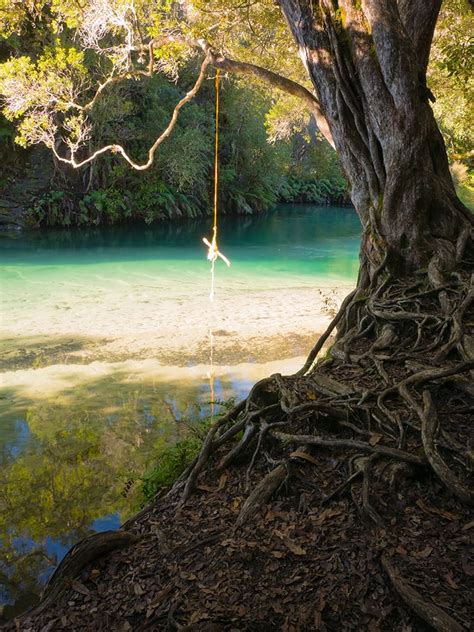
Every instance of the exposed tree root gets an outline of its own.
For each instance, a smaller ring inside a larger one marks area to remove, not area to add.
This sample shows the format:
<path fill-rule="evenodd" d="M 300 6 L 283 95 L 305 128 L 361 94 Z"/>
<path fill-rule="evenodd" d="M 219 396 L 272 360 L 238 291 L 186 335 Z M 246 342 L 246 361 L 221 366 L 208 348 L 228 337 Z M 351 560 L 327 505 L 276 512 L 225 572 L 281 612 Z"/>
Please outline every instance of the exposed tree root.
<path fill-rule="evenodd" d="M 464 323 L 472 310 L 473 288 L 472 280 L 468 278 L 463 282 L 458 278 L 434 288 L 423 278 L 402 282 L 394 280 L 387 273 L 367 301 L 359 289 L 349 295 L 325 334 L 311 352 L 304 367 L 293 376 L 286 377 L 276 374 L 256 384 L 237 413 L 220 420 L 208 435 L 200 455 L 187 479 L 182 501 L 188 498 L 199 474 L 212 453 L 221 448 L 239 432 L 243 431 L 242 438 L 220 457 L 219 467 L 223 468 L 252 451 L 250 471 L 266 443 L 276 439 L 280 442 L 375 455 L 420 466 L 430 465 L 443 482 L 464 501 L 472 503 L 472 494 L 442 458 L 435 447 L 434 424 L 438 423 L 435 405 L 427 385 L 436 393 L 445 380 L 473 370 L 474 364 L 460 348 L 460 342 L 469 333 Z M 341 327 L 337 343 L 328 359 L 311 368 L 324 340 L 338 323 Z M 447 361 L 431 365 L 433 340 L 438 348 L 437 359 L 443 353 Z M 446 302 L 449 296 L 450 313 L 440 313 L 439 305 Z M 423 386 L 425 406 L 420 405 L 416 391 Z M 279 431 L 282 426 L 291 427 L 292 433 Z M 347 435 L 348 429 L 358 435 L 357 440 Z M 456 454 L 458 462 L 464 463 L 464 454 Z M 421 439 L 424 454 L 418 453 Z M 409 411 L 402 404 L 405 400 L 409 405 Z M 375 442 L 374 434 L 380 435 Z"/>
<path fill-rule="evenodd" d="M 288 473 L 287 468 L 284 464 L 280 464 L 263 478 L 252 491 L 245 502 L 240 512 L 236 522 L 236 526 L 240 526 L 255 515 L 266 503 L 275 491 L 278 489 L 285 479 Z"/>
<path fill-rule="evenodd" d="M 426 463 L 424 459 L 415 455 L 397 449 L 384 446 L 372 446 L 359 441 L 354 440 L 336 439 L 332 440 L 310 435 L 293 435 L 275 432 L 273 436 L 287 443 L 295 443 L 313 445 L 320 447 L 355 450 L 360 452 L 377 454 L 417 465 L 423 465 Z"/>
<path fill-rule="evenodd" d="M 428 390 L 424 390 L 423 395 L 424 407 L 422 413 L 422 420 L 421 433 L 425 454 L 433 469 L 446 486 L 462 501 L 470 504 L 474 504 L 474 492 L 461 483 L 442 458 L 436 448 L 435 441 L 435 434 L 438 423 L 438 418 L 434 408 L 432 398 Z"/>
<path fill-rule="evenodd" d="M 56 569 L 45 588 L 42 599 L 39 605 L 24 613 L 21 617 L 32 617 L 37 616 L 49 606 L 58 601 L 61 596 L 72 584 L 75 578 L 86 565 L 100 557 L 114 550 L 125 547 L 137 541 L 137 537 L 132 533 L 121 529 L 116 531 L 104 531 L 85 538 L 72 547 Z"/>
<path fill-rule="evenodd" d="M 462 632 L 466 629 L 445 612 L 435 605 L 424 600 L 418 591 L 409 586 L 400 576 L 397 570 L 389 561 L 386 557 L 382 556 L 382 564 L 389 578 L 398 594 L 414 612 L 435 629 L 439 632 Z"/>

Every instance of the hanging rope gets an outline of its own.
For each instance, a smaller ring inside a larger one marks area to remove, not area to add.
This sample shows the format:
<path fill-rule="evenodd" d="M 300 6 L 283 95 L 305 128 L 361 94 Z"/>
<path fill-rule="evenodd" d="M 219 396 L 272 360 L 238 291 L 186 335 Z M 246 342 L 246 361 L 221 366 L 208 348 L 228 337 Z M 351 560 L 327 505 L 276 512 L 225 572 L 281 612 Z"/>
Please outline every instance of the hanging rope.
<path fill-rule="evenodd" d="M 225 262 L 227 266 L 230 266 L 230 261 L 219 251 L 217 243 L 218 194 L 219 188 L 219 112 L 220 103 L 219 101 L 220 75 L 220 70 L 217 68 L 215 80 L 215 145 L 214 168 L 214 185 L 213 208 L 213 220 L 212 237 L 210 242 L 205 236 L 202 240 L 208 248 L 207 258 L 211 263 L 211 282 L 210 301 L 213 302 L 215 290 L 215 263 L 219 257 Z M 215 384 L 214 365 L 214 337 L 211 324 L 209 330 L 210 352 L 208 377 L 209 381 L 211 412 L 211 417 L 214 417 L 215 409 L 215 393 L 214 388 Z"/>
<path fill-rule="evenodd" d="M 217 227 L 219 172 L 219 162 L 218 158 L 219 142 L 219 106 L 220 71 L 218 68 L 216 72 L 215 83 L 216 100 L 215 107 L 215 148 L 214 171 L 214 188 L 213 211 L 213 221 L 212 238 L 210 242 L 205 236 L 202 240 L 206 246 L 208 246 L 207 258 L 211 263 L 211 283 L 210 300 L 213 301 L 215 289 L 215 263 L 217 258 L 221 258 L 229 267 L 231 262 L 218 250 L 217 239 Z"/>
<path fill-rule="evenodd" d="M 215 383 L 214 364 L 213 360 L 214 348 L 214 337 L 211 327 L 209 330 L 210 351 L 209 364 L 209 369 L 207 373 L 207 377 L 209 381 L 211 416 L 213 419 L 215 412 Z"/>

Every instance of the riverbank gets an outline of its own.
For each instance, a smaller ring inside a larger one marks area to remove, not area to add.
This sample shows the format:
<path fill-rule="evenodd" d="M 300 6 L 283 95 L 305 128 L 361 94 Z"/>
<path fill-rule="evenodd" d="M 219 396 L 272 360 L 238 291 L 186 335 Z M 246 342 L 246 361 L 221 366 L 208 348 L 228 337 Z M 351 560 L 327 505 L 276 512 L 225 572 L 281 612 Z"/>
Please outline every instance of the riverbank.
<path fill-rule="evenodd" d="M 209 402 L 243 398 L 257 380 L 274 373 L 291 374 L 300 369 L 308 352 L 355 281 L 360 227 L 354 212 L 340 208 L 288 206 L 262 216 L 221 218 L 220 247 L 233 263 L 230 268 L 218 262 L 214 303 L 209 302 L 210 274 L 201 237 L 209 234 L 209 220 L 177 222 L 150 226 L 35 231 L 2 238 L 0 261 L 2 280 L 0 434 L 2 496 L 0 500 L 0 576 L 7 578 L 0 587 L 0 603 L 17 613 L 36 601 L 48 576 L 75 542 L 96 532 L 115 529 L 138 510 L 141 477 L 156 466 L 156 454 L 186 437 L 213 409 Z"/>

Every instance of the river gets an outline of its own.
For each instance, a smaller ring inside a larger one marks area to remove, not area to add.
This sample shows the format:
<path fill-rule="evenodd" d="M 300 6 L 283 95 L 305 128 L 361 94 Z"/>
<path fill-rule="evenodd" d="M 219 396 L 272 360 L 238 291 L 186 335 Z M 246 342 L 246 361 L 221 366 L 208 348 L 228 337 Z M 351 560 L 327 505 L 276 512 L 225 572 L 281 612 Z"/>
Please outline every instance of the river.
<path fill-rule="evenodd" d="M 0 235 L 1 314 L 0 433 L 0 606 L 9 616 L 34 602 L 48 576 L 73 543 L 95 531 L 116 528 L 138 509 L 140 478 L 153 464 L 157 449 L 178 439 L 187 423 L 195 424 L 210 412 L 211 386 L 215 402 L 244 396 L 255 380 L 275 372 L 288 373 L 299 368 L 312 345 L 330 320 L 343 296 L 354 286 L 358 267 L 359 221 L 352 209 L 287 205 L 261 215 L 221 218 L 218 244 L 232 265 L 216 264 L 216 297 L 209 301 L 210 272 L 202 237 L 209 236 L 209 219 L 191 220 L 164 224 L 69 230 L 48 229 L 15 235 Z"/>

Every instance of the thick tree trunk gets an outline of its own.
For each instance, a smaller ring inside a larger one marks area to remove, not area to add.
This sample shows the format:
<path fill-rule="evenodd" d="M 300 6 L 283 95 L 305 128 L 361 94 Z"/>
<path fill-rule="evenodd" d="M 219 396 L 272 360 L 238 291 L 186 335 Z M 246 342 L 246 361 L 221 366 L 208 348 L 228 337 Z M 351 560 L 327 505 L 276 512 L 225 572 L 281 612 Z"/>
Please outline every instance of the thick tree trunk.
<path fill-rule="evenodd" d="M 472 216 L 457 198 L 449 171 L 444 143 L 433 116 L 429 101 L 431 94 L 426 86 L 426 69 L 433 32 L 441 0 L 367 0 L 280 0 L 281 7 L 300 50 L 300 54 L 314 85 L 351 187 L 351 196 L 364 228 L 361 250 L 361 270 L 360 285 L 365 286 L 384 262 L 395 274 L 409 274 L 420 268 L 428 267 L 434 282 L 440 284 L 446 273 L 453 270 L 462 257 L 472 232 Z"/>

